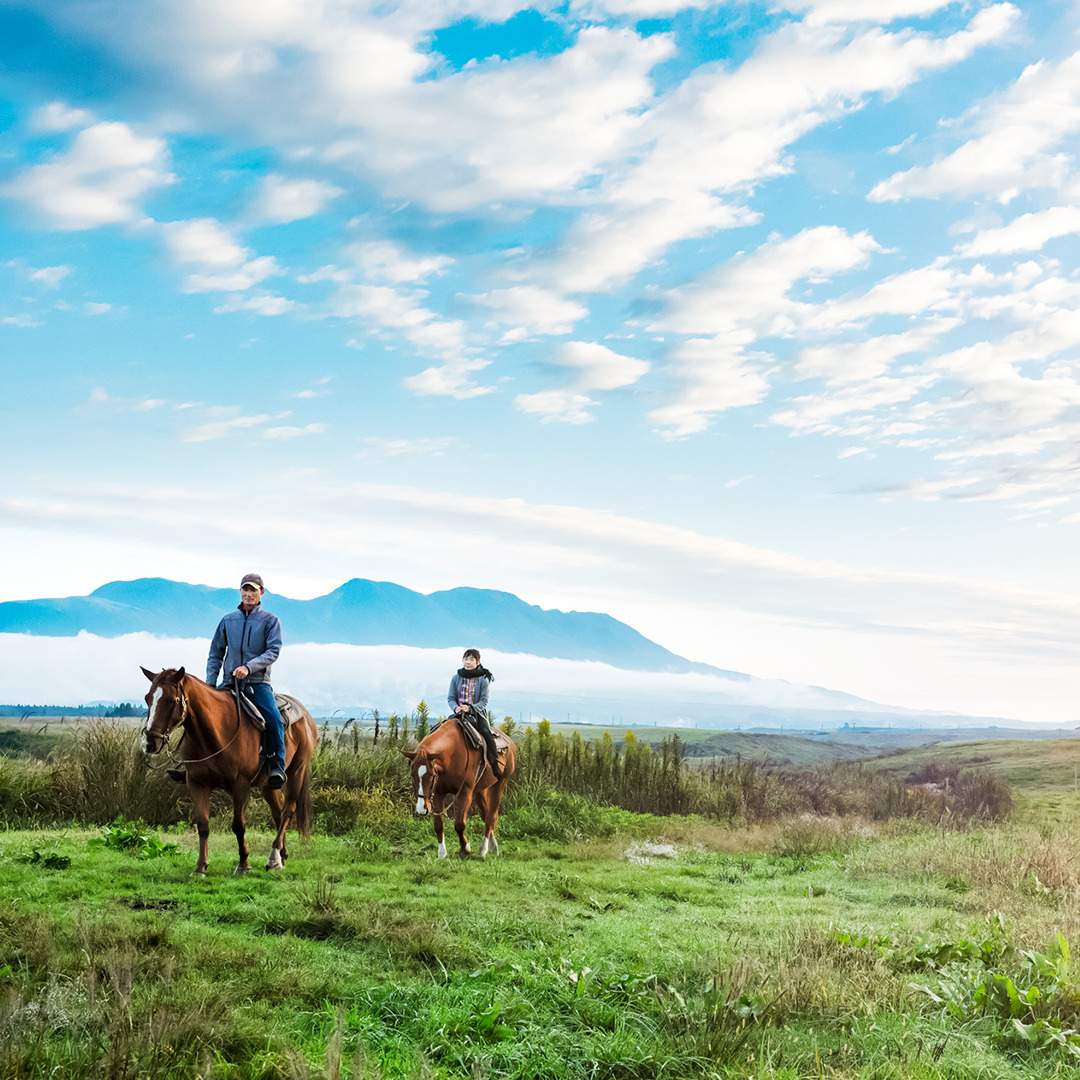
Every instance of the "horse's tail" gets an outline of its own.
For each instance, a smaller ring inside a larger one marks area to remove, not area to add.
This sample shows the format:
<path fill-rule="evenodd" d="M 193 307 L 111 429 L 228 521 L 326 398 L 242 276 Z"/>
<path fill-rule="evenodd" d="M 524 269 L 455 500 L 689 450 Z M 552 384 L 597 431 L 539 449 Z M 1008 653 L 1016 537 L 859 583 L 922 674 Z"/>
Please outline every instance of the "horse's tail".
<path fill-rule="evenodd" d="M 309 763 L 305 769 L 301 786 L 296 799 L 295 816 L 295 823 L 300 836 L 306 839 L 312 835 L 312 826 L 313 814 L 311 788 L 311 768 Z"/>

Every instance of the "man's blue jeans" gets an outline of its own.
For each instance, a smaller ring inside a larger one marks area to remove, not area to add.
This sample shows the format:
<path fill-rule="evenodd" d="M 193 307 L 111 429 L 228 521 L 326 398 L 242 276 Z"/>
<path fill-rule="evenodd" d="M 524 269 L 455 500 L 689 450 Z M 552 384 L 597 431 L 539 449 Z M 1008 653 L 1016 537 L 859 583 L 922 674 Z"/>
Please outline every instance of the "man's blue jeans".
<path fill-rule="evenodd" d="M 269 683 L 247 683 L 245 688 L 266 721 L 266 729 L 264 733 L 264 745 L 268 761 L 268 768 L 272 769 L 276 763 L 283 771 L 285 767 L 285 751 L 283 735 L 283 721 L 276 704 L 273 690 Z"/>

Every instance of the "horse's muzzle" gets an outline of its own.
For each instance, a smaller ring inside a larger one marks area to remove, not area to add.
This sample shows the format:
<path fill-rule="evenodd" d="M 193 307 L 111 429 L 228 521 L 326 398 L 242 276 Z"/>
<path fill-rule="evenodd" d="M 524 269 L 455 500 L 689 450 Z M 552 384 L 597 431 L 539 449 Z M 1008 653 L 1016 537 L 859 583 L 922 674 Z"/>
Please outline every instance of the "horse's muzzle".
<path fill-rule="evenodd" d="M 417 801 L 415 809 L 415 813 L 420 816 L 424 816 L 429 812 L 424 799 L 421 796 Z"/>
<path fill-rule="evenodd" d="M 145 739 L 145 752 L 150 755 L 154 755 L 160 753 L 164 745 L 164 739 L 159 735 L 152 734 L 148 732 Z"/>

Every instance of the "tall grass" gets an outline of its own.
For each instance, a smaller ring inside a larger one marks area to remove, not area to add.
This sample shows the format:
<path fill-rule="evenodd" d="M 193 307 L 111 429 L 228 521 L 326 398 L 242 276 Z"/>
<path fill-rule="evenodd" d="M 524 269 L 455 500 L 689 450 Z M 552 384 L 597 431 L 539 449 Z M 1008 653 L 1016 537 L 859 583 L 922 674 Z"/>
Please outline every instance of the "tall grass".
<path fill-rule="evenodd" d="M 508 789 L 505 811 L 522 816 L 521 828 L 538 836 L 554 830 L 565 837 L 588 831 L 579 825 L 557 827 L 554 823 L 589 819 L 581 801 L 638 814 L 695 815 L 726 823 L 759 823 L 809 814 L 825 817 L 855 816 L 877 821 L 906 817 L 951 827 L 1007 818 L 1013 806 L 1009 783 L 985 769 L 954 769 L 931 780 L 918 776 L 901 783 L 884 771 L 865 764 L 843 763 L 796 771 L 767 768 L 739 758 L 689 765 L 677 734 L 654 748 L 628 732 L 621 748 L 607 731 L 591 740 L 554 733 L 546 720 L 522 732 L 512 729 L 518 744 L 517 770 Z M 174 824 L 187 816 L 186 792 L 143 754 L 139 732 L 114 720 L 84 723 L 44 761 L 0 756 L 0 822 L 12 826 L 66 822 L 107 823 L 120 815 L 161 826 Z M 359 827 L 378 828 L 403 811 L 410 793 L 409 767 L 400 751 L 412 744 L 404 722 L 391 724 L 376 744 L 354 726 L 333 734 L 324 726 L 313 762 L 313 792 L 317 829 L 342 834 Z M 252 824 L 265 823 L 265 810 L 256 799 L 251 806 Z"/>

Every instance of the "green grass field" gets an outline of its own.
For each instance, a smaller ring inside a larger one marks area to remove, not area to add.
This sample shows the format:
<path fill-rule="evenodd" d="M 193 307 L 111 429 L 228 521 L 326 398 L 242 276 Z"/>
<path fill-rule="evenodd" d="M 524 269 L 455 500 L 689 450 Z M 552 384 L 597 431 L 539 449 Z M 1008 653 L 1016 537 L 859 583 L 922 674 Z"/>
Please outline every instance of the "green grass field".
<path fill-rule="evenodd" d="M 411 817 L 411 800 L 371 796 L 371 819 L 343 834 L 294 843 L 286 871 L 234 878 L 235 842 L 222 818 L 213 823 L 210 876 L 194 879 L 195 841 L 190 829 L 56 827 L 0 831 L 0 1078 L 403 1078 L 509 1077 L 595 1080 L 665 1077 L 885 1078 L 1054 1077 L 1080 1074 L 1080 970 L 1067 953 L 1080 939 L 1080 848 L 1074 828 L 1078 798 L 1062 786 L 1075 742 L 998 745 L 991 767 L 1014 771 L 1025 792 L 1012 822 L 975 828 L 811 815 L 744 825 L 634 814 L 572 796 L 515 799 L 500 828 L 503 853 L 486 861 L 436 860 L 430 823 Z M 995 744 L 972 744 L 891 756 L 881 762 L 901 776 L 940 753 L 977 763 Z M 255 856 L 269 850 L 268 833 L 249 835 Z"/>
<path fill-rule="evenodd" d="M 941 972 L 902 960 L 919 943 L 981 942 L 998 933 L 1000 971 L 1020 971 L 1017 949 L 1048 950 L 1059 931 L 1079 941 L 1075 846 L 1028 825 L 959 834 L 909 826 L 875 830 L 865 823 L 804 821 L 758 830 L 727 830 L 695 820 L 628 820 L 616 813 L 594 837 L 567 844 L 518 835 L 507 819 L 501 856 L 487 861 L 436 860 L 428 826 L 396 815 L 380 829 L 297 845 L 285 872 L 232 878 L 232 835 L 216 830 L 209 878 L 191 878 L 195 844 L 186 829 L 163 837 L 179 847 L 151 858 L 89 844 L 102 830 L 10 832 L 0 837 L 0 972 L 9 989 L 0 1064 L 4 1076 L 432 1077 L 873 1076 L 1054 1076 L 1073 1062 L 1066 1050 L 1025 1048 L 994 1016 L 952 1014 L 915 986 L 940 991 Z"/>

